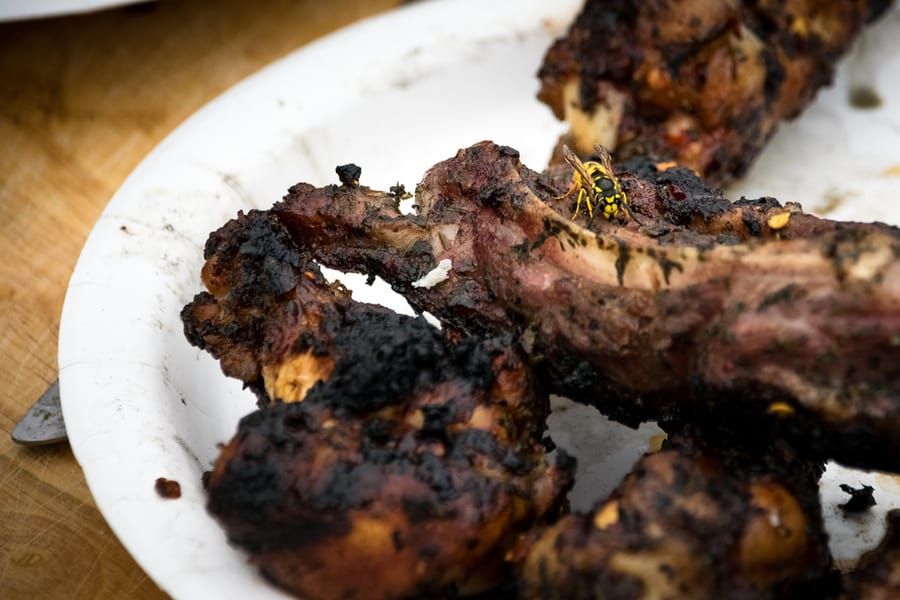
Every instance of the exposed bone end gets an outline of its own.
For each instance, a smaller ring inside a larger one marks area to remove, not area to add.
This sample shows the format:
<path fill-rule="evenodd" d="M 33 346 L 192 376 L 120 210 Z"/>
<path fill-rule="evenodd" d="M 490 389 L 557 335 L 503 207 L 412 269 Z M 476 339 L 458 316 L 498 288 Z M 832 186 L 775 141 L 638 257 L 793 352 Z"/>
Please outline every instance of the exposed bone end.
<path fill-rule="evenodd" d="M 604 100 L 597 103 L 592 112 L 588 112 L 582 107 L 579 98 L 580 78 L 572 78 L 563 86 L 563 96 L 565 117 L 576 152 L 581 155 L 593 154 L 596 143 L 613 150 L 618 142 L 618 131 L 625 111 L 626 95 L 608 83 L 602 82 L 598 85 L 598 96 Z"/>
<path fill-rule="evenodd" d="M 896 258 L 890 240 L 873 236 L 869 245 L 864 252 L 860 253 L 857 259 L 849 265 L 846 271 L 846 275 L 849 279 L 865 281 L 882 280 L 885 272 L 895 266 Z"/>

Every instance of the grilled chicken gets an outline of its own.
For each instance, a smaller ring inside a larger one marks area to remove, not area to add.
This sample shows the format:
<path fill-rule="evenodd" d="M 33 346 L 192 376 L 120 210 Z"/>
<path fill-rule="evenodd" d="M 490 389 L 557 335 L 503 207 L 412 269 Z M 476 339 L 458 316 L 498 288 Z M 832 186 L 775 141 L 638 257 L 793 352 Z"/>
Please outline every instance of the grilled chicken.
<path fill-rule="evenodd" d="M 316 381 L 327 378 L 334 366 L 334 336 L 329 329 L 353 306 L 349 291 L 339 284 L 328 285 L 320 271 L 296 246 L 285 229 L 274 216 L 262 211 L 253 211 L 241 214 L 210 235 L 204 251 L 205 262 L 200 276 L 206 289 L 181 310 L 186 337 L 193 345 L 206 350 L 218 359 L 224 374 L 238 379 L 255 392 L 261 407 L 276 401 L 299 401 Z M 369 305 L 366 310 L 387 313 L 386 309 Z"/>
<path fill-rule="evenodd" d="M 580 154 L 589 154 L 598 143 L 612 149 L 620 160 L 636 155 L 652 155 L 693 169 L 719 185 L 744 173 L 780 121 L 797 116 L 832 79 L 836 61 L 846 51 L 867 20 L 874 18 L 890 4 L 887 0 L 849 0 L 838 2 L 803 0 L 659 0 L 654 2 L 589 0 L 566 34 L 549 48 L 539 73 L 542 85 L 538 97 L 570 126 L 566 139 Z"/>
<path fill-rule="evenodd" d="M 833 574 L 819 507 L 817 482 L 819 470 L 816 466 L 777 460 L 762 461 L 741 452 L 723 450 L 670 436 L 666 449 L 643 457 L 619 487 L 586 514 L 570 514 L 552 526 L 535 533 L 519 567 L 519 598 L 526 600 L 552 598 L 626 600 L 673 598 L 686 600 L 725 599 L 832 598 L 839 582 Z"/>
<path fill-rule="evenodd" d="M 297 185 L 271 211 L 300 245 L 329 267 L 382 275 L 418 309 L 430 311 L 448 326 L 475 335 L 513 332 L 539 365 L 542 378 L 553 391 L 598 406 L 605 414 L 631 425 L 647 420 L 709 423 L 711 428 L 786 436 L 815 457 L 890 470 L 900 470 L 900 383 L 895 376 L 900 324 L 900 232 L 886 225 L 838 223 L 803 214 L 798 206 L 767 199 L 731 204 L 683 168 L 656 172 L 646 164 L 619 178 L 634 217 L 570 221 L 575 198 L 562 198 L 572 179 L 571 169 L 541 175 L 522 166 L 515 151 L 485 141 L 430 169 L 416 191 L 417 215 L 401 215 L 396 197 L 362 187 Z M 446 280 L 432 287 L 412 285 L 445 259 L 452 265 Z"/>
<path fill-rule="evenodd" d="M 429 187 L 448 165 L 437 165 L 419 189 L 420 215 L 404 217 L 396 213 L 397 197 L 350 184 L 321 188 L 299 185 L 273 210 L 243 213 L 209 236 L 202 276 L 206 288 L 182 312 L 187 338 L 219 358 L 224 371 L 256 390 L 261 409 L 242 420 L 207 479 L 210 512 L 270 580 L 303 598 L 388 598 L 469 596 L 500 587 L 523 598 L 574 597 L 647 598 L 674 593 L 680 597 L 771 598 L 831 592 L 834 581 L 815 488 L 821 466 L 762 433 L 751 440 L 725 427 L 713 430 L 665 415 L 671 434 L 665 450 L 645 456 L 615 492 L 587 514 L 565 515 L 565 495 L 572 482 L 572 463 L 564 455 L 551 466 L 542 441 L 548 404 L 539 376 L 562 389 L 568 384 L 551 370 L 531 369 L 552 360 L 542 349 L 541 331 L 506 306 L 477 305 L 487 285 L 522 272 L 478 273 L 477 261 L 490 254 L 479 235 L 493 234 L 488 243 L 497 257 L 509 252 L 520 267 L 542 259 L 558 272 L 558 252 L 602 252 L 602 240 L 612 234 L 631 245 L 643 235 L 662 265 L 667 253 L 686 247 L 709 256 L 727 249 L 742 258 L 769 244 L 804 242 L 834 234 L 837 226 L 767 200 L 735 207 L 683 168 L 660 172 L 650 163 L 635 162 L 619 178 L 644 226 L 623 214 L 622 220 L 566 222 L 553 208 L 571 215 L 573 199 L 563 197 L 572 172 L 532 173 L 519 164 L 511 150 L 484 143 L 460 154 L 455 186 Z M 312 256 L 346 268 L 361 265 L 391 276 L 401 267 L 408 285 L 396 285 L 422 306 L 422 299 L 449 298 L 448 310 L 429 304 L 449 325 L 442 333 L 419 318 L 402 317 L 384 308 L 355 302 L 341 285 L 326 283 Z M 423 286 L 428 267 L 442 257 L 435 247 L 451 252 L 448 280 Z M 530 243 L 508 233 L 529 220 L 520 212 L 539 210 L 543 225 Z M 628 264 L 615 267 L 608 303 L 625 288 Z M 886 227 L 850 227 L 860 236 L 892 236 Z M 765 221 L 788 212 L 790 225 L 773 231 Z M 472 173 L 488 190 L 461 184 L 461 173 Z M 526 361 L 515 338 L 527 343 L 532 353 Z M 766 418 L 784 420 L 787 404 Z M 570 244 L 581 235 L 597 245 Z M 698 393 L 686 403 L 709 398 Z"/>
<path fill-rule="evenodd" d="M 565 508 L 565 494 L 571 484 L 572 462 L 561 455 L 555 465 L 548 464 L 542 440 L 549 403 L 528 366 L 508 340 L 447 336 L 422 319 L 398 315 L 381 307 L 353 302 L 345 289 L 326 283 L 317 267 L 296 248 L 272 214 L 255 211 L 232 220 L 209 238 L 203 277 L 207 288 L 182 313 L 188 339 L 219 357 L 224 370 L 255 388 L 263 408 L 241 420 L 236 435 L 223 449 L 207 481 L 209 511 L 223 525 L 231 542 L 245 550 L 269 580 L 305 599 L 452 597 L 482 592 L 507 580 L 509 568 L 505 556 L 523 534 Z"/>

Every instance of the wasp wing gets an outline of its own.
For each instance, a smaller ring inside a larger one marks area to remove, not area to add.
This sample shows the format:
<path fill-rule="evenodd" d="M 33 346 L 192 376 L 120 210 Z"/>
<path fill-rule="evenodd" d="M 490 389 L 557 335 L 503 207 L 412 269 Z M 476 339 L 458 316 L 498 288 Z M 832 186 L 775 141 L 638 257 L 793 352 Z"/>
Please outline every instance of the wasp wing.
<path fill-rule="evenodd" d="M 607 176 L 615 182 L 617 182 L 613 170 L 610 153 L 607 148 L 599 144 L 595 145 L 595 151 L 597 155 L 599 164 Z"/>
<path fill-rule="evenodd" d="M 593 182 L 593 179 L 582 161 L 567 145 L 562 145 L 563 159 L 574 168 L 577 174 L 581 179 L 581 186 L 589 190 Z"/>

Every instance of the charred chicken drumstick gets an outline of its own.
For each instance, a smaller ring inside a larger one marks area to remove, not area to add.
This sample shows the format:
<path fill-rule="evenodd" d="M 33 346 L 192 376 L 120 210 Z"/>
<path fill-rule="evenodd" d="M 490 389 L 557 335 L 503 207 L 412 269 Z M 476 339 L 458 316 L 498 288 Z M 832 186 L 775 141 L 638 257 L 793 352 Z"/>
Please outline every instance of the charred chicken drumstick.
<path fill-rule="evenodd" d="M 837 59 L 845 52 L 866 21 L 881 13 L 890 3 L 886 0 L 845 0 L 840 2 L 748 0 L 621 0 L 588 0 L 565 37 L 557 40 L 547 53 L 539 74 L 542 83 L 539 98 L 570 126 L 567 139 L 580 154 L 590 154 L 597 143 L 610 147 L 620 159 L 635 155 L 653 155 L 694 169 L 712 182 L 723 183 L 744 172 L 781 120 L 797 116 L 812 100 L 819 89 L 831 81 Z"/>
<path fill-rule="evenodd" d="M 471 333 L 514 333 L 541 366 L 543 379 L 558 393 L 593 404 L 612 417 L 632 425 L 648 419 L 709 422 L 713 431 L 734 424 L 736 430 L 783 433 L 805 446 L 812 455 L 880 469 L 900 470 L 900 380 L 896 376 L 900 331 L 900 233 L 888 226 L 839 223 L 802 214 L 796 205 L 783 206 L 770 199 L 731 205 L 682 168 L 646 177 L 620 176 L 631 209 L 642 221 L 593 219 L 591 230 L 561 215 L 572 215 L 572 198 L 559 200 L 572 178 L 571 170 L 543 176 L 522 166 L 515 151 L 485 141 L 432 168 L 417 189 L 418 215 L 402 216 L 395 196 L 352 185 L 322 187 L 299 184 L 271 211 L 297 241 L 329 267 L 382 275 L 417 308 L 431 312 L 449 326 Z M 452 266 L 443 281 L 432 286 L 414 285 L 445 259 Z"/>
<path fill-rule="evenodd" d="M 548 465 L 542 438 L 549 399 L 539 390 L 532 372 L 513 349 L 498 341 L 464 338 L 452 343 L 423 319 L 400 316 L 380 307 L 353 302 L 340 286 L 326 284 L 316 266 L 299 253 L 272 214 L 254 212 L 238 217 L 210 236 L 203 275 L 207 289 L 182 311 L 189 340 L 219 356 L 224 370 L 255 387 L 265 407 L 243 419 L 234 438 L 224 447 L 208 479 L 209 509 L 225 528 L 230 541 L 244 549 L 268 578 L 304 599 L 451 597 L 486 591 L 505 579 L 509 568 L 505 555 L 522 533 L 555 514 L 564 504 L 571 478 L 569 461 Z"/>
<path fill-rule="evenodd" d="M 728 599 L 827 598 L 836 591 L 818 500 L 818 469 L 779 460 L 771 466 L 731 451 L 670 437 L 666 449 L 643 457 L 623 482 L 608 498 L 598 503 L 588 514 L 571 514 L 536 534 L 519 567 L 519 599 L 534 600 L 548 598 L 626 600 L 677 598 L 683 600 Z"/>

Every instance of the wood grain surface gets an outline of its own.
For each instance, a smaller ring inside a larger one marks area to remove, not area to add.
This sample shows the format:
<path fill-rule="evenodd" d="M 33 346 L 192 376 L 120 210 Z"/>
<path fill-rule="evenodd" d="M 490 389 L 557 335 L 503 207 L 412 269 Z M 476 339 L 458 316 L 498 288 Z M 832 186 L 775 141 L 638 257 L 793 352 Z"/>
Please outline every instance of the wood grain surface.
<path fill-rule="evenodd" d="M 0 332 L 0 575 L 0 599 L 119 598 L 157 599 L 167 596 L 144 574 L 110 530 L 94 504 L 83 475 L 68 445 L 26 449 L 12 444 L 9 431 L 56 375 L 56 349 L 60 314 L 67 283 L 85 239 L 104 206 L 128 174 L 155 145 L 197 109 L 247 75 L 308 42 L 356 20 L 401 5 L 400 0 L 270 0 L 256 3 L 243 0 L 169 0 L 81 15 L 0 24 Z"/>

